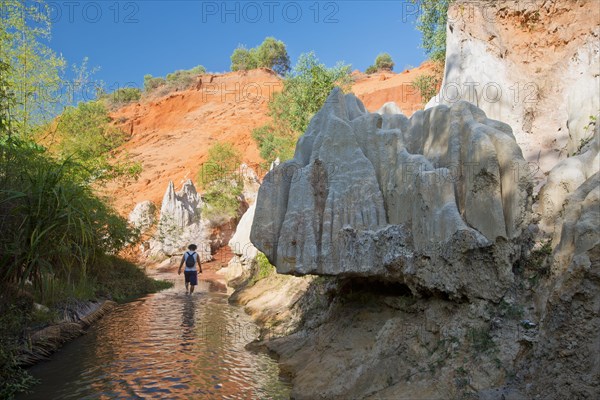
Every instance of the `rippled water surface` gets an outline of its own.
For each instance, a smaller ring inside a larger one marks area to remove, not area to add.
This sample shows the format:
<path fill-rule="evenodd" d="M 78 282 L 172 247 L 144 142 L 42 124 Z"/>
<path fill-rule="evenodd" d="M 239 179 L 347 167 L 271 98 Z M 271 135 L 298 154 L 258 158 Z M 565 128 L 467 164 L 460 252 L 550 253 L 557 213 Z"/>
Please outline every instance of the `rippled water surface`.
<path fill-rule="evenodd" d="M 279 370 L 276 362 L 266 355 L 249 353 L 243 346 L 257 337 L 258 329 L 241 309 L 228 304 L 226 295 L 212 290 L 208 282 L 201 281 L 193 296 L 185 295 L 182 283 L 177 279 L 174 288 L 119 306 L 90 329 L 87 334 L 62 348 L 51 360 L 34 367 L 29 371 L 43 382 L 22 399 L 147 399 L 154 398 L 179 399 L 289 399 L 289 385 L 279 379 Z"/>

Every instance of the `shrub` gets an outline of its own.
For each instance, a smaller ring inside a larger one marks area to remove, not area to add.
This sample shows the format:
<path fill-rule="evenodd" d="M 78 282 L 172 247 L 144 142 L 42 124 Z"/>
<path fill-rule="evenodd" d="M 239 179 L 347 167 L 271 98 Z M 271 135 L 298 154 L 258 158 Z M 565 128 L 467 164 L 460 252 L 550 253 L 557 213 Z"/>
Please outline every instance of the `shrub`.
<path fill-rule="evenodd" d="M 172 91 L 188 89 L 195 81 L 196 77 L 206 73 L 205 66 L 199 65 L 189 70 L 178 70 L 172 73 L 167 74 L 166 78 L 158 77 L 154 77 L 148 74 L 144 76 L 144 94 L 160 93 L 158 95 L 165 95 Z M 159 87 L 163 90 L 158 91 Z"/>
<path fill-rule="evenodd" d="M 203 188 L 204 192 L 202 196 L 205 203 L 204 215 L 214 223 L 221 223 L 233 218 L 237 217 L 240 209 L 240 198 L 242 191 L 243 185 L 237 173 L 237 169 L 241 162 L 241 154 L 229 143 L 217 143 L 209 149 L 207 162 L 203 164 L 197 178 L 199 186 Z"/>
<path fill-rule="evenodd" d="M 136 178 L 142 170 L 140 165 L 125 161 L 120 163 L 111 161 L 111 152 L 125 141 L 125 134 L 110 124 L 111 120 L 106 107 L 102 101 L 80 102 L 76 107 L 67 107 L 63 113 L 58 118 L 52 137 L 45 139 L 50 150 L 54 154 L 60 159 L 78 163 L 84 168 L 72 168 L 71 172 L 83 180 L 90 182 L 95 181 L 100 183 L 119 178 Z"/>
<path fill-rule="evenodd" d="M 298 136 L 295 132 L 281 125 L 277 131 L 272 125 L 266 125 L 253 130 L 252 135 L 253 139 L 259 144 L 259 148 L 260 154 L 263 159 L 272 161 L 279 157 L 282 160 L 292 159 L 294 153 L 294 149 Z"/>
<path fill-rule="evenodd" d="M 423 74 L 418 76 L 411 84 L 419 91 L 423 103 L 427 102 L 437 94 L 437 90 L 439 81 L 435 76 Z"/>
<path fill-rule="evenodd" d="M 272 69 L 279 74 L 283 75 L 289 71 L 290 67 L 290 60 L 284 43 L 272 37 L 267 37 L 258 47 L 249 49 L 242 45 L 238 46 L 231 55 L 231 71 L 248 70 L 262 67 Z"/>
<path fill-rule="evenodd" d="M 109 107 L 113 108 L 121 106 L 132 102 L 139 101 L 142 93 L 140 89 L 131 87 L 133 88 L 122 88 L 118 89 L 112 93 L 99 96 L 99 100 L 103 100 L 107 103 Z"/>
<path fill-rule="evenodd" d="M 278 157 L 283 161 L 292 157 L 296 141 L 306 129 L 310 120 L 318 110 L 322 107 L 331 91 L 334 87 L 339 86 L 345 91 L 351 87 L 350 66 L 339 63 L 332 68 L 328 68 L 319 62 L 313 52 L 302 54 L 293 69 L 285 78 L 282 92 L 275 94 L 269 105 L 269 115 L 274 119 L 272 123 L 258 128 L 253 131 L 253 137 L 257 142 L 262 156 L 268 163 Z"/>
<path fill-rule="evenodd" d="M 372 74 L 377 72 L 378 71 L 376 67 L 374 66 L 376 65 L 372 65 L 368 67 L 365 71 L 366 74 Z"/>
<path fill-rule="evenodd" d="M 383 70 L 387 70 L 392 71 L 395 64 L 392 59 L 390 55 L 387 53 L 380 53 L 376 58 L 375 63 L 375 67 L 378 71 Z"/>
<path fill-rule="evenodd" d="M 152 75 L 148 74 L 144 76 L 144 91 L 148 93 L 151 92 L 160 87 L 166 85 L 166 82 L 164 78 L 160 77 L 153 77 Z"/>
<path fill-rule="evenodd" d="M 166 83 L 168 88 L 172 90 L 184 90 L 188 88 L 195 82 L 195 78 L 199 75 L 204 74 L 206 71 L 203 66 L 198 66 L 190 70 L 178 70 L 173 73 L 167 74 L 166 79 Z"/>
<path fill-rule="evenodd" d="M 48 158 L 46 154 L 26 143 L 9 140 L 2 143 L 2 157 L 0 161 L 0 174 L 3 178 L 0 193 L 0 220 L 2 224 L 0 239 L 0 252 L 4 255 L 0 260 L 0 279 L 5 282 L 23 282 L 29 278 L 39 290 L 46 276 L 53 275 L 70 282 L 72 278 L 86 279 L 89 265 L 97 253 L 114 252 L 130 241 L 133 236 L 125 220 L 93 194 L 89 186 L 79 179 L 79 165 L 68 161 L 58 163 Z"/>

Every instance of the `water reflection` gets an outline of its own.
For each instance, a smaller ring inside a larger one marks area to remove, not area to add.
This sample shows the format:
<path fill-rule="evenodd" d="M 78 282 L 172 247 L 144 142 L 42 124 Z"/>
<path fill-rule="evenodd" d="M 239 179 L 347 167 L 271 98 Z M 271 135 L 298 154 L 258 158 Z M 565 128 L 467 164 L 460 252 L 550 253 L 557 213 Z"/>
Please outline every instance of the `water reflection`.
<path fill-rule="evenodd" d="M 289 386 L 279 380 L 277 363 L 265 355 L 251 354 L 244 349 L 245 344 L 257 337 L 257 328 L 240 309 L 229 305 L 225 294 L 210 292 L 210 283 L 202 282 L 193 295 L 185 295 L 182 283 L 178 282 L 176 287 L 121 306 L 102 320 L 83 337 L 67 345 L 49 361 L 31 369 L 32 374 L 42 380 L 42 384 L 35 388 L 35 393 L 21 398 L 28 399 L 109 399 L 117 398 L 148 399 L 152 398 L 189 399 L 289 399 Z"/>

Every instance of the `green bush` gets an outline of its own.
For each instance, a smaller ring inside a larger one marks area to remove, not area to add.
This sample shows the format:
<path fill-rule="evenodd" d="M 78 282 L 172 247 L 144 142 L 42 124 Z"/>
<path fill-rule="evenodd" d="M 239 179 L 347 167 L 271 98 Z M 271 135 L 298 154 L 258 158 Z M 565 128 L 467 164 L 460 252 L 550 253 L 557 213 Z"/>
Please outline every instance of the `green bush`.
<path fill-rule="evenodd" d="M 17 358 L 20 346 L 20 339 L 27 323 L 27 318 L 28 312 L 24 311 L 21 305 L 17 300 L 18 298 L 16 294 L 13 293 L 0 300 L 0 399 L 11 399 L 17 394 L 26 390 L 37 381 L 23 369 L 18 366 Z M 7 288 L 1 287 L 3 294 L 6 294 Z"/>
<path fill-rule="evenodd" d="M 257 142 L 261 155 L 268 163 L 279 157 L 282 161 L 290 158 L 293 154 L 296 141 L 305 130 L 314 114 L 322 107 L 331 91 L 334 87 L 338 86 L 347 91 L 351 87 L 350 66 L 339 63 L 332 68 L 328 68 L 319 62 L 313 52 L 300 55 L 298 62 L 284 80 L 283 89 L 280 93 L 275 94 L 269 105 L 269 114 L 272 118 L 272 123 L 254 130 L 253 137 Z"/>
<path fill-rule="evenodd" d="M 252 272 L 252 274 L 248 281 L 248 286 L 253 286 L 257 282 L 270 276 L 276 273 L 276 269 L 269 261 L 264 253 L 258 251 L 255 261 L 255 266 Z"/>
<path fill-rule="evenodd" d="M 272 37 L 267 37 L 258 47 L 249 49 L 242 45 L 238 46 L 231 55 L 231 70 L 234 71 L 255 69 L 260 67 L 269 68 L 282 75 L 288 72 L 290 68 L 290 60 L 284 43 Z"/>
<path fill-rule="evenodd" d="M 109 108 L 114 108 L 118 107 L 134 102 L 141 100 L 142 91 L 138 88 L 121 88 L 109 94 L 102 94 L 98 96 L 98 100 L 101 100 L 107 104 Z"/>
<path fill-rule="evenodd" d="M 385 70 L 392 71 L 395 64 L 392 59 L 390 55 L 387 53 L 380 53 L 376 58 L 374 65 L 377 71 Z"/>
<path fill-rule="evenodd" d="M 172 283 L 166 281 L 150 279 L 141 268 L 130 262 L 112 255 L 106 255 L 102 254 L 95 262 L 92 268 L 92 275 L 95 281 L 95 296 L 109 297 L 116 301 L 125 301 L 149 293 L 153 293 L 171 287 Z"/>
<path fill-rule="evenodd" d="M 47 276 L 55 276 L 68 281 L 74 278 L 86 279 L 89 265 L 98 252 L 114 252 L 130 241 L 134 235 L 128 228 L 127 222 L 95 195 L 87 184 L 79 179 L 80 165 L 66 161 L 59 163 L 51 159 L 43 152 L 27 143 L 12 139 L 0 141 L 0 175 L 2 179 L 0 187 L 0 219 L 2 226 L 0 237 L 0 279 L 5 282 L 24 282 L 29 278 L 39 290 Z"/>
<path fill-rule="evenodd" d="M 147 93 L 151 92 L 162 86 L 166 85 L 166 81 L 164 78 L 160 77 L 153 77 L 152 75 L 148 74 L 144 76 L 144 91 Z"/>
<path fill-rule="evenodd" d="M 102 101 L 80 102 L 76 107 L 67 107 L 58 118 L 52 137 L 46 140 L 49 150 L 61 160 L 67 160 L 72 163 L 79 163 L 82 168 L 72 168 L 71 173 L 76 175 L 82 180 L 101 183 L 111 180 L 122 178 L 137 178 L 141 170 L 141 165 L 127 161 L 117 162 L 112 159 L 112 151 L 122 144 L 126 138 L 123 132 L 111 125 L 111 119 L 105 105 Z"/>
<path fill-rule="evenodd" d="M 427 102 L 433 97 L 437 94 L 437 90 L 439 81 L 435 76 L 423 74 L 416 77 L 412 84 L 419 92 L 421 96 L 423 104 Z"/>
<path fill-rule="evenodd" d="M 238 216 L 240 209 L 240 197 L 242 193 L 243 185 L 237 170 L 241 162 L 241 154 L 229 143 L 217 143 L 209 149 L 207 162 L 202 165 L 197 177 L 198 186 L 204 189 L 202 197 L 205 203 L 203 212 L 205 217 L 215 223 L 221 223 Z"/>
<path fill-rule="evenodd" d="M 376 66 L 374 65 L 370 65 L 365 71 L 366 74 L 372 74 L 378 72 L 378 70 Z"/>
<path fill-rule="evenodd" d="M 167 74 L 166 78 L 158 77 L 153 77 L 152 75 L 148 74 L 144 76 L 144 95 L 153 94 L 157 94 L 161 96 L 177 90 L 185 90 L 194 84 L 197 76 L 207 73 L 205 67 L 201 65 L 199 65 L 189 70 L 178 70 L 172 73 Z"/>

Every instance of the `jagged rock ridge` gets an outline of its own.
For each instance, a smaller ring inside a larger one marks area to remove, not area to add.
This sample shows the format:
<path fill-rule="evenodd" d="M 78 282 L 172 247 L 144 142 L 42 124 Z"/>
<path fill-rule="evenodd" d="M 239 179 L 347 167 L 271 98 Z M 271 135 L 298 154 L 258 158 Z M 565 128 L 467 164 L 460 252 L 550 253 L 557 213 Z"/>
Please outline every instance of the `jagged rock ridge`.
<path fill-rule="evenodd" d="M 162 201 L 157 233 L 150 243 L 151 254 L 158 255 L 171 255 L 182 252 L 188 244 L 194 243 L 199 246 L 198 251 L 203 261 L 212 260 L 210 242 L 211 231 L 209 222 L 201 218 L 201 214 L 203 203 L 201 198 L 191 180 L 187 180 L 180 191 L 175 192 L 174 183 L 170 181 Z"/>
<path fill-rule="evenodd" d="M 512 280 L 511 263 L 521 252 L 521 238 L 528 223 L 532 187 L 526 163 L 508 125 L 487 118 L 481 110 L 469 103 L 459 102 L 451 107 L 440 106 L 416 113 L 409 120 L 389 104 L 379 113 L 368 113 L 362 103 L 352 94 L 345 95 L 338 89 L 334 89 L 299 141 L 293 159 L 283 163 L 267 174 L 260 189 L 251 235 L 252 244 L 265 253 L 281 274 L 314 274 L 371 277 L 406 283 L 416 292 L 424 290 L 445 292 L 452 297 L 477 297 L 498 299 Z"/>

